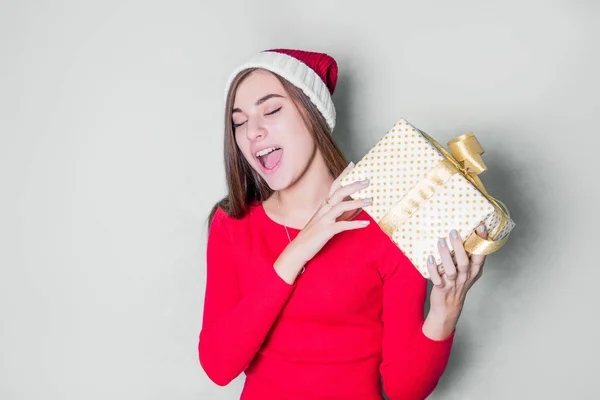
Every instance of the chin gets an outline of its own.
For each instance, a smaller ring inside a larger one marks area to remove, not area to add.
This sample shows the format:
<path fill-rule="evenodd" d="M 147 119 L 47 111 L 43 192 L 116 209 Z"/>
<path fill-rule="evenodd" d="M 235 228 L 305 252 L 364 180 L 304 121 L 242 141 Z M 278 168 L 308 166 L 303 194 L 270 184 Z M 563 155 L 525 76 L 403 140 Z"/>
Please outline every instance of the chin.
<path fill-rule="evenodd" d="M 273 174 L 266 174 L 260 173 L 260 175 L 269 188 L 274 191 L 278 191 L 286 189 L 292 185 L 294 181 L 291 171 L 287 171 L 282 169 Z"/>
<path fill-rule="evenodd" d="M 266 183 L 269 188 L 274 191 L 278 191 L 283 190 L 290 186 L 288 181 L 286 180 L 280 179 L 270 176 L 264 177 L 266 176 L 262 176 L 263 179 Z"/>

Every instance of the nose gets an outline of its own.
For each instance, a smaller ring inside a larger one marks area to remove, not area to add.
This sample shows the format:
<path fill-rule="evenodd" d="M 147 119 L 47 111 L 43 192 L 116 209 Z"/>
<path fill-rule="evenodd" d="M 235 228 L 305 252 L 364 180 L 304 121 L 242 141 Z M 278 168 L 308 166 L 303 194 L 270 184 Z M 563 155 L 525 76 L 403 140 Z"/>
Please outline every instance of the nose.
<path fill-rule="evenodd" d="M 262 139 L 266 136 L 267 132 L 265 128 L 262 123 L 261 117 L 256 117 L 254 118 L 250 118 L 247 122 L 247 126 L 246 135 L 248 140 L 251 141 Z"/>

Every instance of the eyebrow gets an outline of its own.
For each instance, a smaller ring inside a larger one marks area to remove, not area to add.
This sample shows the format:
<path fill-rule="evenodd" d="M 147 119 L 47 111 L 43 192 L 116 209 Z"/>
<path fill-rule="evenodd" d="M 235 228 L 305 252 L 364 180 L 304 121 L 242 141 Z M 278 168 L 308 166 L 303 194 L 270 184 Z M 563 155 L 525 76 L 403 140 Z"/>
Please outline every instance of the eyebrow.
<path fill-rule="evenodd" d="M 268 100 L 272 98 L 284 98 L 284 96 L 277 94 L 276 94 L 272 93 L 274 94 L 269 94 L 262 97 L 255 102 L 255 105 L 258 106 Z M 232 111 L 232 113 L 241 112 L 243 111 L 239 108 L 234 108 Z"/>

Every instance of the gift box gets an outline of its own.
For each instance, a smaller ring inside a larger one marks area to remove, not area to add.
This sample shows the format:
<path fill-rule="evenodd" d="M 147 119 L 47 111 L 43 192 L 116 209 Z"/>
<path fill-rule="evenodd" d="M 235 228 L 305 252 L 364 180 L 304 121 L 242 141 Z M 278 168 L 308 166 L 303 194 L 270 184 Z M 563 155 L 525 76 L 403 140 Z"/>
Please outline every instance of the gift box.
<path fill-rule="evenodd" d="M 449 152 L 428 134 L 411 125 L 408 121 L 401 119 L 356 165 L 342 181 L 343 185 L 367 178 L 371 180 L 370 186 L 351 195 L 355 199 L 373 197 L 373 203 L 364 209 L 411 261 L 425 278 L 431 279 L 427 268 L 427 259 L 430 254 L 435 257 L 439 273 L 443 273 L 444 269 L 437 245 L 439 237 L 446 237 L 450 252 L 454 256 L 454 250 L 448 238 L 450 230 L 456 229 L 468 254 L 490 254 L 500 249 L 506 242 L 515 225 L 505 204 L 488 194 L 478 176 L 487 169 L 481 157 L 484 151 L 472 131 L 448 142 Z M 475 229 L 481 222 L 487 226 L 488 238 L 484 239 L 476 234 Z"/>

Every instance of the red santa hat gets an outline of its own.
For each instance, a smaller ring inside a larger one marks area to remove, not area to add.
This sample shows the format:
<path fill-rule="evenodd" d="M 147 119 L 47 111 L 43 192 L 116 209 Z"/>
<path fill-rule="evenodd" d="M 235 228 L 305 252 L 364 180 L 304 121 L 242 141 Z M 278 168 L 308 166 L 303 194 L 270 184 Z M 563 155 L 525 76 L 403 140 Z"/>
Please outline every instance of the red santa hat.
<path fill-rule="evenodd" d="M 272 49 L 263 51 L 253 56 L 245 63 L 234 70 L 228 80 L 226 87 L 226 94 L 236 75 L 243 70 L 251 68 L 262 68 L 270 71 L 286 79 L 305 93 L 321 113 L 332 131 L 335 127 L 336 111 L 331 97 L 336 87 L 338 72 L 336 60 L 327 54 L 300 50 L 286 49 Z"/>

